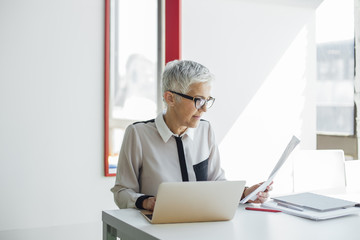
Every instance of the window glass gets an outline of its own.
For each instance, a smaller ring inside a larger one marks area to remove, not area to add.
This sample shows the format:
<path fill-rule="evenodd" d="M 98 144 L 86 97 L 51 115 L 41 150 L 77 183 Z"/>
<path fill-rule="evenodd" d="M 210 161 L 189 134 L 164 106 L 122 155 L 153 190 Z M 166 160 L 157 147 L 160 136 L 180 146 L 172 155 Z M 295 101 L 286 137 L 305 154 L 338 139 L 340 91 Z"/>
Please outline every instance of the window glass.
<path fill-rule="evenodd" d="M 156 114 L 157 62 L 157 0 L 114 0 L 114 8 L 111 24 L 112 29 L 111 34 L 111 76 L 112 101 L 111 117 L 117 119 L 134 119 L 145 120 L 152 117 Z"/>
<path fill-rule="evenodd" d="M 317 44 L 317 131 L 320 133 L 350 135 L 354 134 L 354 0 L 324 0 L 317 10 L 316 14 L 317 16 L 316 36 Z"/>
<path fill-rule="evenodd" d="M 151 119 L 156 116 L 157 108 L 157 76 L 158 24 L 158 9 L 157 0 L 110 0 L 110 70 L 109 93 L 109 135 L 108 174 L 115 174 L 116 170 L 119 152 L 121 146 L 124 133 L 126 127 L 136 121 L 142 121 Z"/>

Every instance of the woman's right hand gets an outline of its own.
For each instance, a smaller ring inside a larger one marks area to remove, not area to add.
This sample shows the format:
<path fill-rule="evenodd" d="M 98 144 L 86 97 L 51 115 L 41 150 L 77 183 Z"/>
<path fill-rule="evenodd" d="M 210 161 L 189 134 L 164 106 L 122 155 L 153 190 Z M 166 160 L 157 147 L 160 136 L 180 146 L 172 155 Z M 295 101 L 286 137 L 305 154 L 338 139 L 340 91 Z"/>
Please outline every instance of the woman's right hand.
<path fill-rule="evenodd" d="M 156 197 L 150 197 L 146 199 L 143 202 L 143 208 L 147 210 L 153 211 L 154 209 L 154 208 L 156 201 Z"/>

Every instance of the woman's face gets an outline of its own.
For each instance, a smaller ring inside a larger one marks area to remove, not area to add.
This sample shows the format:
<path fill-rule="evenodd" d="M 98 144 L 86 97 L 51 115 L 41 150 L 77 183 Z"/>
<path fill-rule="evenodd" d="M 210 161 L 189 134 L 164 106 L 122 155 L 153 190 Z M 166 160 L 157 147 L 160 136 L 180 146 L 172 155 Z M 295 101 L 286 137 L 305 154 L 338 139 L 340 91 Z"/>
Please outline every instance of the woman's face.
<path fill-rule="evenodd" d="M 181 100 L 175 104 L 174 111 L 179 125 L 183 127 L 188 127 L 193 128 L 197 127 L 203 113 L 207 111 L 206 105 L 199 109 L 196 108 L 193 100 L 186 99 L 180 96 Z M 190 86 L 189 91 L 185 94 L 192 97 L 199 97 L 204 99 L 208 99 L 210 97 L 211 87 L 210 83 L 195 83 Z"/>

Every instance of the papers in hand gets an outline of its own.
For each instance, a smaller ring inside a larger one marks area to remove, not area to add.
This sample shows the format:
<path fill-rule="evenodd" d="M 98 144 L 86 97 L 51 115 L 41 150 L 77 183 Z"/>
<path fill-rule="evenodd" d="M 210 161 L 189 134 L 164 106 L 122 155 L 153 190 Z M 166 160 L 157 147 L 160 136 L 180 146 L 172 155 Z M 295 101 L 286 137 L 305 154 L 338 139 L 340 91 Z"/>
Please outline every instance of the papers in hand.
<path fill-rule="evenodd" d="M 254 201 L 257 197 L 257 193 L 266 190 L 267 186 L 269 186 L 272 182 L 275 176 L 290 154 L 294 149 L 300 142 L 300 141 L 297 137 L 293 136 L 280 158 L 276 165 L 272 171 L 267 181 L 266 181 L 262 184 L 255 190 L 246 197 L 239 202 L 241 203 L 245 203 L 250 200 Z"/>

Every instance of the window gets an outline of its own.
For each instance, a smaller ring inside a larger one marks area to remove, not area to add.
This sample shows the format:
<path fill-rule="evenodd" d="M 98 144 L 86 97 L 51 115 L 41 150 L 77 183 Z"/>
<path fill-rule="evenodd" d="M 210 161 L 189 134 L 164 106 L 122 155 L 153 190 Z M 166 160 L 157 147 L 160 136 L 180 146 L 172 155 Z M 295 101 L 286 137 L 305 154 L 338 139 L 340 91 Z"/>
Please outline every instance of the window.
<path fill-rule="evenodd" d="M 354 135 L 354 48 L 354 39 L 349 40 L 345 40 L 325 43 L 319 43 L 317 47 L 317 116 L 317 128 L 318 132 L 329 133 L 334 133 L 344 135 Z"/>
<path fill-rule="evenodd" d="M 105 125 L 105 161 L 105 176 L 115 176 L 119 152 L 126 127 L 134 122 L 147 120 L 155 118 L 157 114 L 162 111 L 162 105 L 160 77 L 164 63 L 171 60 L 180 58 L 180 13 L 180 0 L 105 0 Z M 171 33 L 170 38 L 164 34 L 164 26 L 165 12 L 166 14 L 166 29 L 170 29 L 167 34 Z M 166 2 L 166 10 L 164 7 Z"/>
<path fill-rule="evenodd" d="M 318 132 L 329 133 L 333 133 L 345 135 L 354 135 L 354 31 L 354 0 L 325 0 L 317 11 L 317 128 Z"/>
<path fill-rule="evenodd" d="M 357 157 L 355 151 L 349 150 L 355 148 L 356 142 L 351 140 L 351 138 L 355 140 L 355 117 L 354 90 L 355 57 L 354 32 L 354 0 L 325 0 L 316 11 L 317 19 L 316 33 L 317 49 L 317 119 L 318 149 L 335 148 L 339 148 L 344 150 L 346 155 L 351 155 L 352 158 Z M 346 141 L 348 146 L 343 145 Z"/>

